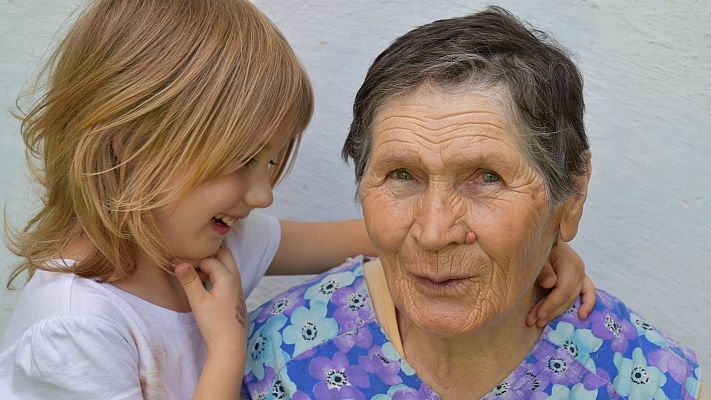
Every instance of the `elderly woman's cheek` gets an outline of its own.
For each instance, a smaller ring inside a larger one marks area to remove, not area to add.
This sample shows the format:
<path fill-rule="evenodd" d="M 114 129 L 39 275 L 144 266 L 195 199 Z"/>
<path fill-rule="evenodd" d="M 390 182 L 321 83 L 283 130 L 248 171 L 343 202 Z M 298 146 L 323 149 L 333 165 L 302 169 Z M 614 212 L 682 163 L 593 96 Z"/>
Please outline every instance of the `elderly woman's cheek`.
<path fill-rule="evenodd" d="M 409 201 L 394 196 L 386 186 L 382 185 L 377 187 L 366 188 L 361 193 L 361 200 L 367 229 L 371 240 L 379 252 L 397 250 L 402 244 L 411 224 L 412 216 L 412 207 Z M 382 256 L 385 254 L 378 254 Z"/>

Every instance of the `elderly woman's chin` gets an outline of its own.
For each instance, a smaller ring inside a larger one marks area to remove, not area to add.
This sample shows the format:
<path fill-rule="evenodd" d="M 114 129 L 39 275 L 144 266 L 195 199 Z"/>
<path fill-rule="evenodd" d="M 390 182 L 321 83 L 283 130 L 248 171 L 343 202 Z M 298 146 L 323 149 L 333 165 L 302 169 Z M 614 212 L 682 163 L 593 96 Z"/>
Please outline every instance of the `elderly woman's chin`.
<path fill-rule="evenodd" d="M 492 299 L 493 295 L 486 285 L 478 282 L 468 282 L 454 285 L 460 287 L 447 290 L 451 293 L 458 293 L 454 296 L 422 296 L 421 294 L 409 293 L 407 289 L 402 295 L 404 301 L 394 300 L 400 304 L 401 318 L 403 323 L 410 323 L 423 332 L 434 337 L 451 338 L 473 335 L 490 321 L 498 319 L 505 313 L 493 306 L 498 303 Z"/>

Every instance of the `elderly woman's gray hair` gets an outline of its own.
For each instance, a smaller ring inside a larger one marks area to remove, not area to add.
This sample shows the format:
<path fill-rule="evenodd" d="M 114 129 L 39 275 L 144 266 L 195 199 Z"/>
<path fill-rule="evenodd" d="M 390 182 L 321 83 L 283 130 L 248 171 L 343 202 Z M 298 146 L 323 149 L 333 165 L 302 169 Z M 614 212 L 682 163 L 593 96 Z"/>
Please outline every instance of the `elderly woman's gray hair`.
<path fill-rule="evenodd" d="M 354 101 L 352 125 L 342 152 L 344 159 L 354 159 L 356 180 L 359 184 L 370 159 L 372 136 L 372 123 L 379 109 L 391 99 L 409 93 L 424 84 L 449 88 L 459 88 L 476 93 L 488 89 L 495 89 L 506 97 L 510 111 L 509 119 L 513 125 L 525 156 L 544 178 L 549 201 L 556 204 L 576 192 L 573 176 L 584 174 L 586 169 L 584 152 L 588 149 L 583 120 L 584 108 L 582 76 L 564 49 L 541 31 L 530 29 L 506 10 L 491 6 L 485 11 L 464 17 L 437 21 L 420 27 L 395 40 L 373 63 Z"/>

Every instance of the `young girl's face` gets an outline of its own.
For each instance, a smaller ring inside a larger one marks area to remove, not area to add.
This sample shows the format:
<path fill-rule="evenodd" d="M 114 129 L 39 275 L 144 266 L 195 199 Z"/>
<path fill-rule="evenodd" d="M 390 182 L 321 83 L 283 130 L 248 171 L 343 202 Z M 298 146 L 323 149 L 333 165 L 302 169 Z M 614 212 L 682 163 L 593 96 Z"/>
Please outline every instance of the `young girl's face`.
<path fill-rule="evenodd" d="M 157 222 L 169 250 L 173 256 L 186 261 L 197 260 L 212 256 L 217 252 L 225 235 L 229 232 L 231 226 L 238 221 L 247 217 L 253 208 L 263 208 L 269 206 L 273 200 L 271 183 L 272 171 L 276 157 L 288 140 L 287 135 L 281 135 L 274 138 L 242 168 L 236 171 L 203 183 L 158 213 Z"/>

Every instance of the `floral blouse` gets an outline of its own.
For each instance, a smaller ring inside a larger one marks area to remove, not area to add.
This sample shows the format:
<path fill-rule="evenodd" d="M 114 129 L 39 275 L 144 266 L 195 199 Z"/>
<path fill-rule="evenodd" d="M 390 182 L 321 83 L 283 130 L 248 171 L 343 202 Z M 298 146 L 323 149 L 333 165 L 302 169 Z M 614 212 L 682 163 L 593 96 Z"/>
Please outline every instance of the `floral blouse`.
<path fill-rule="evenodd" d="M 336 399 L 407 400 L 439 398 L 397 352 L 376 319 L 363 273 L 364 258 L 358 257 L 276 297 L 251 313 L 243 396 L 252 399 Z M 679 345 L 604 291 L 598 290 L 596 306 L 586 321 L 577 318 L 578 303 L 549 324 L 529 354 L 509 376 L 486 395 L 483 399 L 696 399 L 699 389 L 700 370 L 694 352 Z"/>

